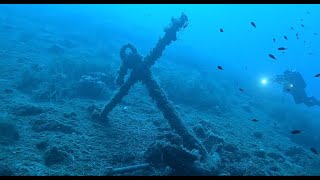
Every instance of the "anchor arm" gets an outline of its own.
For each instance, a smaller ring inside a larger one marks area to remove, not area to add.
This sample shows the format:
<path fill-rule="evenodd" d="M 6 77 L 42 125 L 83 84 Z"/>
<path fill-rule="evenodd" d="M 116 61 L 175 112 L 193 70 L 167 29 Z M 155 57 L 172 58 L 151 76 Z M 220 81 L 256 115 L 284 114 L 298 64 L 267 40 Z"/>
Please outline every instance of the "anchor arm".
<path fill-rule="evenodd" d="M 143 63 L 144 63 L 145 68 L 148 69 L 155 64 L 156 60 L 160 58 L 162 54 L 166 47 L 167 46 L 177 39 L 176 37 L 176 33 L 184 27 L 188 20 L 187 16 L 186 15 L 182 13 L 181 17 L 178 19 L 171 18 L 171 24 L 166 28 L 164 29 L 165 33 L 164 37 L 159 39 L 156 45 L 152 50 L 144 59 L 145 59 Z"/>
<path fill-rule="evenodd" d="M 105 105 L 100 113 L 100 119 L 101 121 L 105 120 L 109 112 L 111 112 L 114 107 L 118 104 L 120 103 L 124 96 L 126 96 L 131 88 L 138 80 L 136 77 L 131 75 L 125 83 L 123 84 L 122 85 L 118 91 L 114 96 L 109 103 Z"/>

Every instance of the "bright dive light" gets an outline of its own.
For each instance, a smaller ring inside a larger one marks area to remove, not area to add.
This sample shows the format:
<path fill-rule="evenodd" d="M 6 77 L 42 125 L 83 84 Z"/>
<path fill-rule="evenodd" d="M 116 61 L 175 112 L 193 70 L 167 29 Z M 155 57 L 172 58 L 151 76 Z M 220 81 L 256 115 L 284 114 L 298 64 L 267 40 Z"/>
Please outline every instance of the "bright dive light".
<path fill-rule="evenodd" d="M 265 85 L 266 83 L 267 85 L 267 79 L 263 78 L 261 81 L 261 84 Z"/>

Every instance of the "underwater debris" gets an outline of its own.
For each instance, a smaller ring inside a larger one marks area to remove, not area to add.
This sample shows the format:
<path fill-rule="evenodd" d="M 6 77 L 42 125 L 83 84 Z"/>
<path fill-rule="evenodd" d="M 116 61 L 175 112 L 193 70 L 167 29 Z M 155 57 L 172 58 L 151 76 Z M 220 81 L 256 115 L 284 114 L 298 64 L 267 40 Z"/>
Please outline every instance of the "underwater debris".
<path fill-rule="evenodd" d="M 320 73 L 319 73 L 315 75 L 313 76 L 315 77 L 320 77 Z"/>
<path fill-rule="evenodd" d="M 273 42 L 277 41 L 275 40 L 277 39 L 273 38 Z"/>
<path fill-rule="evenodd" d="M 243 92 L 245 91 L 241 88 L 238 89 Z"/>
<path fill-rule="evenodd" d="M 269 57 L 276 60 L 275 56 L 273 54 L 269 54 Z"/>
<path fill-rule="evenodd" d="M 288 40 L 287 36 L 284 36 L 284 39 Z"/>
<path fill-rule="evenodd" d="M 220 27 L 220 32 L 224 32 L 225 31 L 221 28 Z"/>
<path fill-rule="evenodd" d="M 299 134 L 304 131 L 302 130 L 294 130 L 290 132 L 292 133 L 290 134 Z"/>
<path fill-rule="evenodd" d="M 199 162 L 200 156 L 199 151 L 195 150 L 195 149 L 191 151 L 187 149 L 182 146 L 183 142 L 179 135 L 174 133 L 170 133 L 155 141 L 147 150 L 144 155 L 147 163 L 154 167 L 163 167 L 169 166 L 172 170 L 170 175 L 211 175 L 215 171 L 217 167 L 219 162 L 218 157 L 215 156 L 218 154 L 210 155 L 210 158 L 204 163 Z"/>
<path fill-rule="evenodd" d="M 304 24 L 301 24 L 302 27 L 305 27 Z"/>
<path fill-rule="evenodd" d="M 183 144 L 183 140 L 182 137 L 177 134 L 177 133 L 171 131 L 173 130 L 168 130 L 169 131 L 165 131 L 163 134 L 159 134 L 156 139 L 157 140 L 164 140 L 170 142 L 170 143 L 175 145 L 180 146 Z"/>
<path fill-rule="evenodd" d="M 168 166 L 173 169 L 175 174 L 189 174 L 191 169 L 193 169 L 194 163 L 199 157 L 181 146 L 174 145 L 169 142 L 163 140 L 161 141 L 158 140 L 150 146 L 145 153 L 146 162 L 155 167 L 163 167 Z M 188 170 L 189 172 L 185 171 Z"/>
<path fill-rule="evenodd" d="M 251 25 L 255 28 L 256 28 L 256 24 L 253 22 L 251 22 Z"/>
<path fill-rule="evenodd" d="M 218 65 L 217 68 L 220 70 L 225 70 L 221 67 L 223 66 Z"/>
<path fill-rule="evenodd" d="M 293 29 L 295 28 L 291 27 L 292 30 L 295 30 Z"/>
<path fill-rule="evenodd" d="M 129 173 L 139 170 L 146 170 L 150 168 L 150 165 L 147 163 L 143 163 L 145 164 L 141 164 L 129 166 L 117 168 L 108 167 L 105 172 L 105 175 L 108 176 L 113 176 L 113 175 Z"/>

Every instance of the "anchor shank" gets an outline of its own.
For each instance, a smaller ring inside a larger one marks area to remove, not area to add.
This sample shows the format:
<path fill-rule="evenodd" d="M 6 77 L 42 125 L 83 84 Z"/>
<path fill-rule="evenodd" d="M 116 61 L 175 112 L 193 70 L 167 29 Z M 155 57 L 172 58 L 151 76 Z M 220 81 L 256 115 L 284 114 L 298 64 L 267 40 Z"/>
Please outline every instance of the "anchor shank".
<path fill-rule="evenodd" d="M 175 109 L 172 103 L 168 99 L 166 95 L 159 85 L 153 77 L 150 70 L 145 75 L 143 81 L 142 81 L 146 86 L 150 96 L 155 101 L 157 106 L 162 112 L 164 117 L 168 120 L 170 127 L 176 131 L 183 139 L 183 145 L 187 148 L 191 150 L 194 149 L 199 150 L 200 154 L 204 158 L 207 154 L 207 152 L 203 145 L 197 140 L 195 136 L 193 136 L 186 126 L 185 126 L 181 117 Z"/>

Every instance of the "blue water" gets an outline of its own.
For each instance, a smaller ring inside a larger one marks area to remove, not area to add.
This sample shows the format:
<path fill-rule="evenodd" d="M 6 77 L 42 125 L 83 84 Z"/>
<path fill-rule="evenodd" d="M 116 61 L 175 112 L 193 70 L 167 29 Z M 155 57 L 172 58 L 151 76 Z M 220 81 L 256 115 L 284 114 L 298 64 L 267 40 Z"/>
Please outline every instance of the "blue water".
<path fill-rule="evenodd" d="M 1 153 L 0 175 L 105 175 L 105 167 L 117 168 L 148 162 L 143 155 L 156 139 L 156 134 L 167 133 L 162 128 L 162 123 L 170 129 L 160 111 L 149 96 L 143 84 L 137 84 L 110 114 L 111 125 L 95 121 L 87 111 L 87 107 L 93 104 L 101 109 L 120 88 L 114 84 L 121 62 L 119 55 L 120 47 L 131 42 L 142 56 L 146 56 L 165 33 L 163 29 L 169 25 L 172 17 L 179 18 L 183 12 L 188 18 L 188 26 L 177 33 L 177 40 L 167 47 L 151 69 L 155 78 L 180 115 L 187 128 L 194 132 L 199 125 L 206 130 L 206 137 L 197 137 L 201 143 L 208 147 L 208 134 L 212 133 L 222 138 L 225 144 L 220 146 L 215 143 L 208 151 L 217 153 L 220 164 L 211 175 L 319 175 L 320 158 L 310 148 L 320 151 L 319 122 L 320 106 L 307 107 L 303 104 L 296 104 L 290 94 L 282 91 L 282 85 L 272 82 L 273 78 L 287 70 L 293 69 L 301 74 L 307 85 L 305 91 L 308 97 L 312 96 L 320 100 L 320 77 L 314 77 L 320 70 L 320 27 L 318 22 L 320 17 L 320 5 L 242 4 L 232 5 L 220 4 L 190 5 L 118 4 L 90 5 L 4 5 L 0 6 L 0 69 L 1 91 L 5 92 L 1 97 L 1 121 L 13 124 L 20 135 L 20 139 L 15 139 L 12 133 L 0 133 L 0 143 Z M 159 166 L 151 165 L 153 169 L 130 172 L 129 175 L 168 175 L 185 174 L 169 163 Z M 26 109 L 28 115 L 15 113 L 15 109 L 20 109 L 29 104 L 48 110 L 38 113 L 29 113 L 30 109 Z M 54 155 L 52 164 L 47 163 L 47 158 L 54 146 L 59 148 L 66 160 L 53 160 L 59 156 Z M 239 154 L 239 158 L 228 154 L 227 145 L 236 146 L 238 150 L 230 153 Z M 50 144 L 42 150 L 35 145 L 48 140 Z M 33 122 L 43 123 L 43 119 L 47 121 L 38 131 Z M 293 135 L 289 132 L 296 129 L 303 130 L 301 134 Z M 209 127 L 200 124 L 201 119 L 213 125 Z M 247 171 L 235 169 L 244 166 L 241 162 L 248 165 Z M 31 153 L 21 154 L 23 148 L 32 149 Z M 105 79 L 91 73 L 106 73 Z M 257 131 L 263 134 L 263 140 L 253 134 Z M 277 49 L 286 46 L 285 55 Z M 71 112 L 78 114 L 73 118 L 65 114 Z M 264 174 L 257 170 L 263 163 Z M 272 153 L 281 155 L 280 161 Z M 168 174 L 167 166 L 174 170 Z M 273 54 L 277 59 L 270 58 L 269 54 Z M 219 70 L 216 66 L 222 66 L 224 70 Z M 255 117 L 259 122 L 250 121 Z M 130 157 L 126 161 L 123 154 Z M 256 28 L 252 26 L 251 22 L 255 22 Z M 96 133 L 87 133 L 88 129 Z M 290 149 L 295 149 L 292 156 Z M 295 37 L 299 32 L 299 40 Z M 35 164 L 31 168 L 28 163 Z M 248 152 L 250 157 L 243 155 Z M 160 121 L 160 125 L 153 125 Z M 143 144 L 136 143 L 143 140 Z"/>

